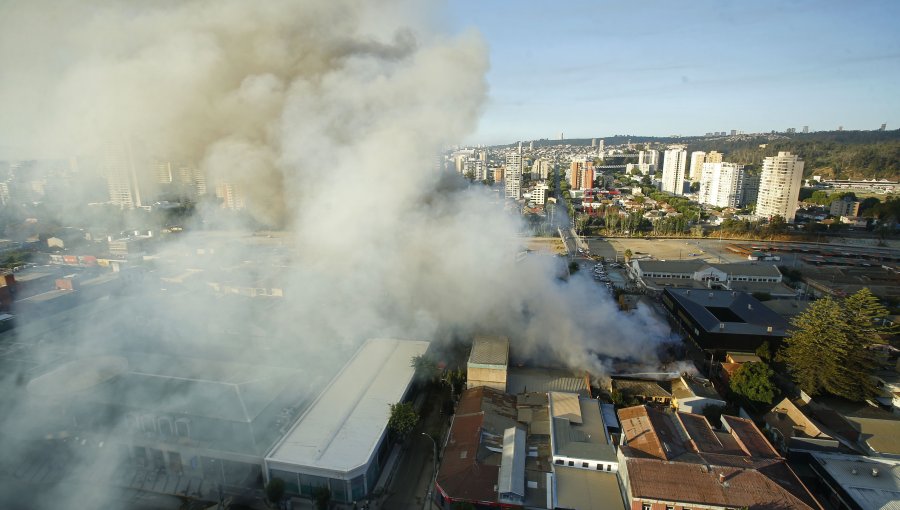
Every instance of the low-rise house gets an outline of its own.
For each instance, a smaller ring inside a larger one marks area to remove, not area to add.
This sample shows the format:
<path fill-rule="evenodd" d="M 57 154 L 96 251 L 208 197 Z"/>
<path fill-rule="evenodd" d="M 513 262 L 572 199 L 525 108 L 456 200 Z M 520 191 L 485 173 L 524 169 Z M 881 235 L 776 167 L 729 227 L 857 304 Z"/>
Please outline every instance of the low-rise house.
<path fill-rule="evenodd" d="M 623 432 L 623 442 L 619 450 L 620 471 L 629 507 L 633 509 L 704 509 L 727 510 L 739 508 L 820 509 L 820 504 L 750 420 L 722 415 L 722 430 L 713 429 L 704 416 L 687 413 L 666 413 L 647 406 L 639 406 L 618 410 Z"/>
<path fill-rule="evenodd" d="M 795 453 L 805 453 L 817 451 L 836 452 L 840 449 L 840 442 L 822 429 L 826 428 L 812 419 L 804 412 L 806 405 L 802 400 L 795 402 L 789 398 L 785 398 L 764 415 L 765 430 L 769 432 L 775 446 L 786 456 Z"/>
<path fill-rule="evenodd" d="M 671 383 L 668 381 L 662 381 L 638 379 L 618 378 L 610 378 L 607 390 L 611 395 L 613 391 L 618 392 L 624 402 L 636 401 L 669 407 L 672 403 Z"/>
<path fill-rule="evenodd" d="M 699 414 L 708 406 L 724 407 L 726 403 L 708 380 L 693 376 L 687 375 L 682 375 L 679 379 L 672 381 L 672 406 L 676 409 L 686 412 Z"/>

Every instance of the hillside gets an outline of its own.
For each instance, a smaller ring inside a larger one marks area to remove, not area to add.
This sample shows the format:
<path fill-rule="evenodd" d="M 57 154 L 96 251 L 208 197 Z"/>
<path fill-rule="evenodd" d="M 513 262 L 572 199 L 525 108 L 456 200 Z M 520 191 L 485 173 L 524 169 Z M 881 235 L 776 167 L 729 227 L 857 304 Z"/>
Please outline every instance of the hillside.
<path fill-rule="evenodd" d="M 806 162 L 804 176 L 820 175 L 824 178 L 855 179 L 877 179 L 900 180 L 900 130 L 886 131 L 828 131 L 809 133 L 744 134 L 732 136 L 702 137 L 652 137 L 636 135 L 617 135 L 603 138 L 608 146 L 631 142 L 639 147 L 643 144 L 686 144 L 689 151 L 708 151 L 715 150 L 724 153 L 727 161 L 759 167 L 765 157 L 775 155 L 780 151 L 788 151 L 798 154 Z M 563 144 L 591 146 L 591 139 L 567 139 L 562 141 L 554 140 L 534 140 L 535 147 Z"/>

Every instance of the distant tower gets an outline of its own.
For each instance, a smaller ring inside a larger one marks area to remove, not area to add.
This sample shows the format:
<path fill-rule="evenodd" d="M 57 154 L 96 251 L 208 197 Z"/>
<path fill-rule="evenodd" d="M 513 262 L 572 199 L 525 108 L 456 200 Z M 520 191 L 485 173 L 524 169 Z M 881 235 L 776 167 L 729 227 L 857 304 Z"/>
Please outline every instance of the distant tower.
<path fill-rule="evenodd" d="M 533 151 L 534 149 L 534 141 L 530 141 L 529 144 L 529 151 Z"/>
<path fill-rule="evenodd" d="M 809 126 L 803 126 L 803 128 L 802 132 L 805 134 L 809 132 Z"/>
<path fill-rule="evenodd" d="M 885 131 L 886 129 L 886 123 L 882 123 L 880 127 L 879 131 Z"/>
<path fill-rule="evenodd" d="M 591 147 L 596 147 L 597 145 L 597 139 L 595 138 L 593 138 L 591 143 Z"/>
<path fill-rule="evenodd" d="M 504 181 L 505 197 L 517 200 L 521 198 L 522 160 L 521 141 L 518 147 L 518 151 L 514 151 L 507 154 L 504 175 Z"/>
<path fill-rule="evenodd" d="M 695 151 L 691 153 L 690 160 L 689 180 L 692 182 L 699 182 L 701 175 L 701 167 L 706 161 L 706 152 L 702 151 Z"/>
<path fill-rule="evenodd" d="M 687 156 L 687 152 L 685 146 L 671 146 L 665 151 L 664 156 L 662 178 L 662 190 L 677 195 L 683 195 L 683 190 Z"/>
<path fill-rule="evenodd" d="M 154 165 L 156 173 L 156 179 L 159 184 L 169 184 L 173 182 L 173 178 L 172 167 L 171 163 L 167 161 L 156 161 Z"/>
<path fill-rule="evenodd" d="M 841 125 L 842 126 L 838 126 L 837 131 L 843 131 L 843 126 Z"/>
<path fill-rule="evenodd" d="M 783 217 L 788 223 L 794 221 L 802 179 L 804 163 L 797 155 L 793 155 L 789 152 L 779 152 L 777 156 L 765 157 L 760 175 L 760 181 L 755 215 L 762 218 L 770 218 L 776 215 Z"/>
<path fill-rule="evenodd" d="M 124 209 L 134 209 L 142 206 L 141 193 L 138 181 L 137 167 L 131 141 L 126 140 L 107 143 L 103 148 L 100 158 L 100 168 L 102 175 L 106 178 L 110 202 Z"/>
<path fill-rule="evenodd" d="M 560 141 L 564 140 L 564 132 L 560 132 L 559 139 Z"/>

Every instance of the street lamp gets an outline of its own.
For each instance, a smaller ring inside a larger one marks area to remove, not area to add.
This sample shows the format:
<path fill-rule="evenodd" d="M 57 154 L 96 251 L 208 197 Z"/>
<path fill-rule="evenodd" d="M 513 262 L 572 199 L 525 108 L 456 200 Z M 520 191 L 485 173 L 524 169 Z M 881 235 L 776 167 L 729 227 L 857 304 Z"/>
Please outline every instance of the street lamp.
<path fill-rule="evenodd" d="M 436 482 L 437 466 L 437 449 L 436 442 L 433 437 L 423 432 L 422 431 L 421 435 L 427 438 L 432 442 L 433 446 L 433 474 L 431 482 L 428 489 L 426 497 L 428 502 L 429 510 L 432 506 L 432 493 L 434 486 Z"/>

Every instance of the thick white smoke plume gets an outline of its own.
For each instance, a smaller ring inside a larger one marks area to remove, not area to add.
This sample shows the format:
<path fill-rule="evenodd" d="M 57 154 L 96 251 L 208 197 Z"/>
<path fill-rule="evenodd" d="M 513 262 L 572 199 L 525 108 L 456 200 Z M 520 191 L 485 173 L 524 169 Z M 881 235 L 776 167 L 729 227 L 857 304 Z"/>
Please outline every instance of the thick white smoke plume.
<path fill-rule="evenodd" d="M 475 127 L 486 93 L 487 48 L 478 34 L 444 35 L 438 28 L 432 7 L 421 1 L 180 1 L 128 2 L 94 1 L 3 3 L 0 7 L 0 145 L 24 158 L 93 154 L 115 138 L 139 139 L 152 157 L 195 164 L 205 172 L 209 185 L 224 179 L 242 189 L 247 208 L 259 222 L 280 226 L 287 233 L 270 239 L 274 250 L 235 234 L 213 262 L 196 259 L 196 247 L 208 242 L 209 232 L 190 233 L 167 245 L 151 273 L 172 274 L 189 269 L 240 273 L 276 282 L 287 291 L 279 305 L 248 305 L 199 292 L 168 293 L 154 289 L 101 305 L 98 312 L 73 314 L 66 324 L 66 356 L 83 358 L 152 347 L 177 355 L 215 354 L 219 360 L 255 360 L 286 367 L 336 364 L 364 339 L 381 336 L 440 341 L 481 332 L 508 335 L 517 356 L 601 372 L 603 356 L 652 361 L 668 330 L 643 309 L 626 316 L 588 277 L 559 282 L 553 258 L 533 256 L 517 263 L 519 219 L 502 211 L 481 187 L 471 188 L 433 168 L 440 148 L 460 140 Z M 42 417 L 24 412 L 2 426 L 29 429 Z M 14 460 L 19 451 L 6 441 Z M 218 212 L 205 209 L 206 220 Z"/>

